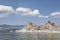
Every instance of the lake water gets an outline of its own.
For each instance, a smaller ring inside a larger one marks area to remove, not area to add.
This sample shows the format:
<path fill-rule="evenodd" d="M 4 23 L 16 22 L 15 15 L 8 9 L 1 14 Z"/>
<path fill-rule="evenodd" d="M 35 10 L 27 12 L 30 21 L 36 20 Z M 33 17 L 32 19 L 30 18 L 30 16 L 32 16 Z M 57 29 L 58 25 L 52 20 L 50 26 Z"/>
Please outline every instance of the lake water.
<path fill-rule="evenodd" d="M 15 32 L 3 31 L 1 31 L 0 34 L 0 40 L 60 40 L 60 33 L 27 33 Z"/>

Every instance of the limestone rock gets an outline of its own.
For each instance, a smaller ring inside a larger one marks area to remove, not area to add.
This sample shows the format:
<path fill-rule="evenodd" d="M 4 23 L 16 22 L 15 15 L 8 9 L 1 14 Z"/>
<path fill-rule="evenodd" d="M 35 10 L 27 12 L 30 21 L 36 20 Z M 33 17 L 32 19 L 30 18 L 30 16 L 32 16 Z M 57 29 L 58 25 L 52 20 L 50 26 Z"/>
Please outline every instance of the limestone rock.
<path fill-rule="evenodd" d="M 26 25 L 25 26 L 22 30 L 60 30 L 60 28 L 56 27 L 54 23 L 55 22 L 48 21 L 47 24 L 46 22 L 44 26 L 40 26 L 34 25 L 33 27 L 33 23 L 30 22 Z"/>

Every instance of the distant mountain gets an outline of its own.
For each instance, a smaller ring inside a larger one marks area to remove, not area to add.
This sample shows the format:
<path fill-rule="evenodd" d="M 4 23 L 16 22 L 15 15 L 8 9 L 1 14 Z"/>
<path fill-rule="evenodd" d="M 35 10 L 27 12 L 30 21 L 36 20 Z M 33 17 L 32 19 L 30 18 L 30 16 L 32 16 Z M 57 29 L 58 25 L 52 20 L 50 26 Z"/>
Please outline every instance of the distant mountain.
<path fill-rule="evenodd" d="M 18 30 L 23 28 L 25 26 L 23 25 L 9 25 L 3 24 L 1 25 L 0 26 L 0 31 L 5 30 Z"/>
<path fill-rule="evenodd" d="M 0 27 L 24 27 L 24 25 L 10 25 L 2 24 L 4 25 L 0 25 Z"/>

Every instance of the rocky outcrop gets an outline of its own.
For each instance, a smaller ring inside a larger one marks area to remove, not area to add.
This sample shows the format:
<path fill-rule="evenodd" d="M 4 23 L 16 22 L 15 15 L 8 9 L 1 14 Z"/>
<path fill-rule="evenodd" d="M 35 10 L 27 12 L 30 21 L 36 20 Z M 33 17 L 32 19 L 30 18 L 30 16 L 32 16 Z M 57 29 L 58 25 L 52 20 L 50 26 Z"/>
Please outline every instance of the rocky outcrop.
<path fill-rule="evenodd" d="M 56 27 L 54 23 L 50 21 L 47 22 L 47 24 L 46 22 L 44 26 L 40 26 L 34 25 L 34 27 L 32 22 L 31 24 L 31 22 L 26 25 L 25 26 L 22 30 L 60 30 L 60 28 Z"/>
<path fill-rule="evenodd" d="M 23 29 L 24 30 L 32 30 L 33 28 L 33 24 L 31 23 L 29 23 L 26 25 L 25 26 Z"/>
<path fill-rule="evenodd" d="M 60 28 L 56 27 L 57 26 L 53 23 L 55 22 L 48 21 L 44 26 L 45 29 L 48 30 L 60 30 Z"/>
<path fill-rule="evenodd" d="M 49 22 L 45 23 L 44 28 L 48 30 L 52 30 L 53 26 L 51 21 L 47 21 Z"/>
<path fill-rule="evenodd" d="M 40 27 L 36 25 L 33 26 L 33 24 L 31 22 L 26 25 L 25 26 L 22 30 L 40 30 Z"/>

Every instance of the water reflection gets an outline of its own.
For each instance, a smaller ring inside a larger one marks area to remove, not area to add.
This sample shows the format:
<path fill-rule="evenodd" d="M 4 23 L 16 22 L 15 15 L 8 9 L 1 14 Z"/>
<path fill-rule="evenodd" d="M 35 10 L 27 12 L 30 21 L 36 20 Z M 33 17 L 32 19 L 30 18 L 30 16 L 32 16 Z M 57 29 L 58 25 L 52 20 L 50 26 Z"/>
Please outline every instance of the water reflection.
<path fill-rule="evenodd" d="M 56 34 L 52 33 L 23 33 L 19 32 L 21 33 L 11 32 L 0 32 L 0 40 L 60 40 L 60 34 L 54 33 Z"/>
<path fill-rule="evenodd" d="M 59 40 L 60 38 L 59 39 L 60 35 L 59 34 L 49 33 L 19 33 L 22 35 L 17 34 L 20 35 L 16 38 L 20 39 L 18 38 L 25 40 Z"/>

